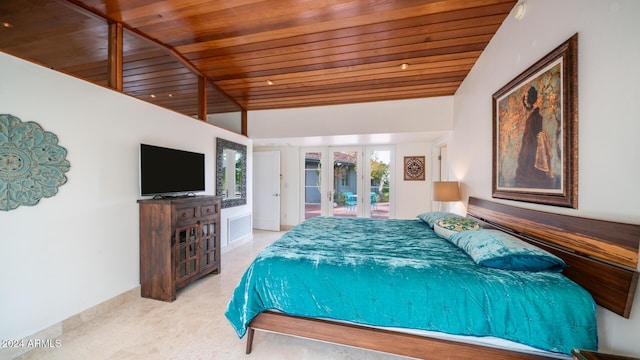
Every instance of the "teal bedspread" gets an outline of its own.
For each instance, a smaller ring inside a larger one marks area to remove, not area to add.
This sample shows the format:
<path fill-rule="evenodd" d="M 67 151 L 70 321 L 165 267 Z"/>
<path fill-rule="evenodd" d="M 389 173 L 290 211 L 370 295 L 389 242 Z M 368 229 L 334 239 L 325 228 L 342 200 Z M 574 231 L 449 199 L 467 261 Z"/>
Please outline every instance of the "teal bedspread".
<path fill-rule="evenodd" d="M 251 320 L 260 313 L 270 309 L 293 315 L 347 321 L 360 324 L 436 331 L 459 335 L 499 337 L 543 350 L 567 354 L 574 348 L 597 349 L 597 334 L 595 304 L 589 293 L 560 273 L 499 270 L 480 266 L 454 245 L 439 236 L 421 220 L 381 220 L 358 218 L 317 217 L 307 220 L 295 227 L 261 252 L 245 272 L 230 301 L 225 314 L 239 336 L 243 337 Z"/>

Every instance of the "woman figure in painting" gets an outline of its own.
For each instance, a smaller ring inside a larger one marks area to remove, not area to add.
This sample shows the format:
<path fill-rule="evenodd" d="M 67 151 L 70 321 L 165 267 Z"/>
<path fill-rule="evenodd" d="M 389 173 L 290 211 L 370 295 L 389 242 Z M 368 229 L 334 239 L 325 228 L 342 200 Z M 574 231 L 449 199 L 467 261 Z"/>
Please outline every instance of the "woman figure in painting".
<path fill-rule="evenodd" d="M 538 107 L 533 107 L 537 100 L 538 94 L 535 86 L 530 86 L 527 96 L 523 96 L 523 105 L 529 112 L 526 122 L 522 138 L 522 143 L 518 159 L 518 166 L 516 170 L 515 181 L 516 187 L 530 188 L 549 189 L 553 187 L 554 181 L 554 177 L 551 165 L 552 154 L 551 141 L 549 135 L 542 129 L 543 118 Z"/>

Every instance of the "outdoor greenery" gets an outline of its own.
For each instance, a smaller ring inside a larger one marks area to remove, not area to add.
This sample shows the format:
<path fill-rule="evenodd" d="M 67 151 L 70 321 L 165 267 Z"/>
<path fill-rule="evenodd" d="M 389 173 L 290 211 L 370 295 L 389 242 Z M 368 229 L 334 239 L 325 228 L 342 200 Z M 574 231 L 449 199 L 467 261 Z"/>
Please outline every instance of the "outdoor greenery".
<path fill-rule="evenodd" d="M 371 192 L 376 194 L 372 200 L 376 202 L 389 202 L 390 173 L 389 164 L 380 159 L 376 153 L 377 152 L 372 152 L 372 156 L 370 162 L 370 167 L 371 171 L 370 176 Z M 354 163 L 340 163 L 342 162 L 334 164 L 334 172 L 339 174 L 334 176 L 334 182 L 338 179 L 347 178 L 350 171 L 357 171 Z M 333 200 L 336 205 L 344 206 L 346 200 L 345 193 L 339 191 L 333 192 Z M 321 185 L 320 180 L 321 165 L 318 161 L 316 168 L 312 170 L 316 172 L 316 186 L 319 190 Z M 333 185 L 338 188 L 337 184 Z"/>
<path fill-rule="evenodd" d="M 371 171 L 372 187 L 375 183 L 377 185 L 377 189 L 371 189 L 379 196 L 378 201 L 387 202 L 389 199 L 389 182 L 390 174 L 389 165 L 383 162 L 378 159 L 374 152 L 370 163 Z"/>
<path fill-rule="evenodd" d="M 371 191 L 376 194 L 375 201 L 378 202 L 389 202 L 389 183 L 390 173 L 389 164 L 386 163 L 377 158 L 376 154 L 373 152 L 370 164 L 371 172 L 370 176 L 371 180 Z M 342 206 L 346 202 L 345 194 L 341 192 L 336 192 L 334 195 L 334 202 Z M 341 171 L 348 171 L 350 167 L 340 164 L 335 167 Z M 341 177 L 345 177 L 344 173 Z"/>

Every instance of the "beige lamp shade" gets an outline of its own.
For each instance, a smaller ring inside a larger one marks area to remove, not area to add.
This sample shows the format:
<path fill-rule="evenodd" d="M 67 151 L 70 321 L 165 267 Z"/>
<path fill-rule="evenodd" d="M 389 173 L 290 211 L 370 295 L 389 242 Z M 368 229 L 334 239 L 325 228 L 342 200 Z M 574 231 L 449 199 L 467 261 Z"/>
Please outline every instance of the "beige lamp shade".
<path fill-rule="evenodd" d="M 433 201 L 447 202 L 460 201 L 461 199 L 459 190 L 459 186 L 458 182 L 454 181 L 442 181 L 438 182 L 433 182 Z"/>

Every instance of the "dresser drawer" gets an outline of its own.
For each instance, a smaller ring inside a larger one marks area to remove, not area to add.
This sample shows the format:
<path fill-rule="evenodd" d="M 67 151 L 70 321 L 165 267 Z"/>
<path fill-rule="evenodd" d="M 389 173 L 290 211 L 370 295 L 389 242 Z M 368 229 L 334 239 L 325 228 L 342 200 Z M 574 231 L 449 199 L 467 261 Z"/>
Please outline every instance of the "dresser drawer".
<path fill-rule="evenodd" d="M 180 226 L 185 225 L 191 224 L 197 222 L 197 221 L 216 217 L 219 211 L 218 206 L 215 202 L 206 201 L 186 207 L 175 207 L 176 215 L 176 224 Z"/>
<path fill-rule="evenodd" d="M 195 207 L 176 208 L 176 225 L 184 225 L 193 223 L 197 221 L 199 217 L 199 206 L 193 206 Z"/>
<path fill-rule="evenodd" d="M 200 215 L 203 217 L 213 216 L 217 214 L 218 212 L 217 205 L 215 204 L 203 204 L 201 208 Z"/>

